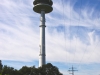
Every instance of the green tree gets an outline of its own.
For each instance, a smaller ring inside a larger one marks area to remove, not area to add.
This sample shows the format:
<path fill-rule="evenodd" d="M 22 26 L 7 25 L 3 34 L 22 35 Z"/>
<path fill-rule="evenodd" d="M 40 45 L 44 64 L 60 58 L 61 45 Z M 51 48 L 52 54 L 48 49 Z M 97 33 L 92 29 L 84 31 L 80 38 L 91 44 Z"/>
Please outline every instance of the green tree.
<path fill-rule="evenodd" d="M 19 70 L 17 70 L 12 67 L 10 67 L 6 65 L 2 66 L 1 60 L 0 63 L 0 71 L 1 71 L 0 75 L 64 75 L 58 71 L 60 70 L 55 66 L 54 66 L 50 63 L 46 64 L 41 67 L 35 68 L 35 66 L 30 67 L 24 66 Z"/>
<path fill-rule="evenodd" d="M 37 68 L 36 69 L 34 65 L 32 68 L 31 66 L 31 71 L 30 75 L 38 75 L 39 74 L 39 70 Z"/>
<path fill-rule="evenodd" d="M 19 74 L 18 70 L 17 70 L 12 67 L 10 67 L 6 65 L 4 65 L 4 67 L 2 69 L 2 75 L 18 75 Z"/>
<path fill-rule="evenodd" d="M 40 75 L 62 75 L 64 74 L 60 73 L 57 67 L 52 65 L 51 63 L 47 63 L 49 64 L 43 65 L 43 66 L 38 68 L 39 72 Z"/>
<path fill-rule="evenodd" d="M 21 75 L 29 75 L 30 73 L 31 72 L 29 67 L 25 66 L 23 66 L 19 71 Z"/>
<path fill-rule="evenodd" d="M 34 66 L 32 67 L 23 66 L 19 71 L 20 73 L 20 75 L 62 75 L 64 74 L 60 73 L 57 67 L 52 65 L 53 64 L 49 63 L 48 64 L 41 66 L 43 67 L 35 68 Z"/>
<path fill-rule="evenodd" d="M 2 61 L 0 59 L 0 75 L 2 70 L 3 64 L 2 66 Z"/>

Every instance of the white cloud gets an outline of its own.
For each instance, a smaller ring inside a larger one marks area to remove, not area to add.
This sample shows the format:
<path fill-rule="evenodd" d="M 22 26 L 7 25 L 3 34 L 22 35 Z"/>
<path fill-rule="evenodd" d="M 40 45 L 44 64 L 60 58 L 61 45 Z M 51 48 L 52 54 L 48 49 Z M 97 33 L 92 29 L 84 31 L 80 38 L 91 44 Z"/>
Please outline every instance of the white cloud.
<path fill-rule="evenodd" d="M 29 15 L 27 14 L 32 12 L 26 11 L 30 9 L 30 6 L 27 6 L 26 3 L 19 0 L 17 3 L 11 0 L 6 1 L 4 0 L 2 4 L 1 3 L 2 8 L 6 8 L 2 11 L 0 26 L 1 25 L 0 29 L 1 29 L 0 35 L 2 36 L 0 39 L 1 40 L 0 44 L 2 53 L 1 55 L 2 59 L 8 59 L 8 56 L 10 59 L 8 60 L 23 60 L 21 59 L 26 60 L 32 61 L 30 60 L 35 59 L 35 61 L 38 57 L 39 47 L 38 49 L 39 39 L 39 19 L 36 19 L 40 16 L 36 16 L 40 14 L 35 14 L 31 15 L 31 17 L 34 16 L 32 17 L 34 18 L 30 18 L 30 14 Z M 89 40 L 88 40 L 90 44 L 87 47 L 82 41 L 82 40 L 77 37 L 73 36 L 73 40 L 69 40 L 69 38 L 65 38 L 67 39 L 65 40 L 63 31 L 62 33 L 57 32 L 56 29 L 53 29 L 53 33 L 51 34 L 47 29 L 46 33 L 47 47 L 46 46 L 47 52 L 47 57 L 49 60 L 47 61 L 53 61 L 66 62 L 66 54 L 70 59 L 68 60 L 73 61 L 71 60 L 75 59 L 75 62 L 79 62 L 81 58 L 84 53 L 85 47 L 87 52 L 87 50 L 91 49 L 92 52 L 92 50 L 98 42 L 97 38 L 96 37 L 94 41 L 94 35 L 92 34 L 96 32 L 91 32 L 87 33 L 89 38 Z M 62 6 L 59 5 L 59 3 L 56 3 L 52 6 L 54 7 L 54 11 L 49 15 L 49 14 L 45 17 L 47 18 L 47 22 L 46 22 L 48 27 L 54 27 L 61 24 L 71 25 L 80 26 L 91 27 L 91 24 L 94 28 L 94 21 L 89 17 L 92 17 L 94 11 L 92 8 L 92 11 L 90 15 L 88 17 L 87 9 L 81 10 L 81 15 L 77 13 L 77 12 L 72 9 L 74 9 L 73 7 L 75 3 L 74 2 L 71 8 L 69 1 L 66 5 L 64 3 L 64 10 L 62 9 L 61 11 Z M 63 17 L 63 15 L 65 19 L 65 23 L 64 24 L 64 19 L 60 19 L 52 16 L 52 14 L 56 14 L 54 13 L 58 13 L 60 14 L 65 13 L 61 16 Z M 99 20 L 96 20 L 95 16 L 94 19 L 97 23 L 96 26 L 98 26 Z M 89 51 L 86 55 L 86 56 L 90 55 L 91 52 Z M 73 58 L 73 54 L 77 57 L 78 58 Z M 16 5 L 19 3 L 19 6 Z M 97 57 L 94 58 L 98 58 L 98 55 Z M 86 58 L 84 61 L 87 60 Z M 65 35 L 70 35 L 68 34 L 67 34 Z M 97 37 L 99 36 L 97 35 L 96 35 Z M 6 51 L 6 53 L 3 52 Z M 94 59 L 93 63 L 95 61 Z M 84 18 L 81 17 L 83 16 Z M 51 22 L 52 20 L 52 24 Z M 97 46 L 96 48 L 98 48 Z M 35 52 L 35 56 L 34 54 Z M 97 50 L 98 52 L 98 49 Z"/>

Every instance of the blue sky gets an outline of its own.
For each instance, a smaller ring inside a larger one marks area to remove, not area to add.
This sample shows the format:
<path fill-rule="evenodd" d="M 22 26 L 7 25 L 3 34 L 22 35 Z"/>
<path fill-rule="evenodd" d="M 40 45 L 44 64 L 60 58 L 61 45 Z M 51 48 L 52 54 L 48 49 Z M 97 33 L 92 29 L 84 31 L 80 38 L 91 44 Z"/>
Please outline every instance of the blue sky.
<path fill-rule="evenodd" d="M 79 71 L 75 72 L 75 74 L 80 75 L 96 75 L 100 74 L 100 47 L 100 0 L 53 0 L 53 10 L 50 14 L 46 14 L 46 60 L 47 64 L 49 62 L 58 67 L 61 72 L 65 75 L 70 75 L 68 72 L 69 68 L 73 66 Z M 18 69 L 25 65 L 29 66 L 33 66 L 34 64 L 37 68 L 38 67 L 39 49 L 39 43 L 40 33 L 39 29 L 40 19 L 40 14 L 36 13 L 32 10 L 33 8 L 33 0 L 0 0 L 0 60 L 1 58 L 3 64 L 6 65 L 11 66 L 17 69 Z"/>

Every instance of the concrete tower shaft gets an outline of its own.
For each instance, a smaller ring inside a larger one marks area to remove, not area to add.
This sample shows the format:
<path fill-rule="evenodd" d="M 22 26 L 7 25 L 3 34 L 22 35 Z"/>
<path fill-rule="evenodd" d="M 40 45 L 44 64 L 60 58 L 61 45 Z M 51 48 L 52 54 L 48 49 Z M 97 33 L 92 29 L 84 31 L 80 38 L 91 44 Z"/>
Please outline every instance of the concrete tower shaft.
<path fill-rule="evenodd" d="M 43 11 L 41 11 L 40 26 L 40 48 L 39 61 L 39 66 L 41 66 L 45 64 L 45 26 L 46 28 L 45 23 L 45 12 Z"/>
<path fill-rule="evenodd" d="M 45 50 L 45 26 L 46 28 L 45 23 L 45 14 L 48 13 L 49 13 L 53 10 L 52 5 L 53 4 L 52 0 L 36 0 L 32 3 L 34 4 L 33 10 L 37 13 L 41 14 L 40 21 L 40 46 L 39 44 L 40 48 L 39 61 L 39 67 L 43 67 L 41 66 L 44 65 L 46 62 L 45 55 L 46 57 Z"/>

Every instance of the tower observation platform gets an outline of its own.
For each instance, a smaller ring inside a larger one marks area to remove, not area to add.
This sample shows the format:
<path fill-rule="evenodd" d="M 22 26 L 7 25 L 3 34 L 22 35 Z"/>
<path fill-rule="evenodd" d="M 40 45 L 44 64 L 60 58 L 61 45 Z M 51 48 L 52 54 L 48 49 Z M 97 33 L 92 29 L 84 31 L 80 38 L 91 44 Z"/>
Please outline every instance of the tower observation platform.
<path fill-rule="evenodd" d="M 45 21 L 45 14 L 49 13 L 53 10 L 52 6 L 53 4 L 52 0 L 34 0 L 33 5 L 34 5 L 33 10 L 34 11 L 37 13 L 41 14 L 40 19 L 40 27 L 39 25 L 40 29 L 40 41 L 39 48 L 40 46 L 39 60 L 39 67 L 42 67 L 43 64 L 44 66 L 46 62 L 45 55 L 46 57 L 45 50 L 45 26 L 46 28 Z"/>
<path fill-rule="evenodd" d="M 49 13 L 53 10 L 52 6 L 53 4 L 52 0 L 36 0 L 32 3 L 34 4 L 33 10 L 38 13 L 41 13 L 41 10 L 44 10 L 46 12 L 44 13 Z"/>

